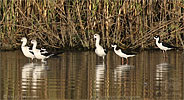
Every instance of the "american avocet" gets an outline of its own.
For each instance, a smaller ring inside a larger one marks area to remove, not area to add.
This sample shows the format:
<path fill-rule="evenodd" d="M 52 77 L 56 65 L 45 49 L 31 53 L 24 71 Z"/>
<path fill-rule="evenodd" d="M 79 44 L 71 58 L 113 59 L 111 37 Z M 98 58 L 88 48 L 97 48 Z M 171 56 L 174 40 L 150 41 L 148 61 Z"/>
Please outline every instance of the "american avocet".
<path fill-rule="evenodd" d="M 27 38 L 23 37 L 21 40 L 22 42 L 21 49 L 23 53 L 26 57 L 31 58 L 33 60 L 35 57 L 33 52 L 30 47 L 26 46 L 27 42 Z"/>
<path fill-rule="evenodd" d="M 37 41 L 36 40 L 32 40 L 31 43 L 33 44 L 33 48 L 32 49 L 35 56 L 35 58 L 40 59 L 41 59 L 41 62 L 45 62 L 45 59 L 49 58 L 51 56 L 55 54 L 51 54 L 46 51 L 46 49 L 38 49 L 36 48 L 37 44 Z"/>
<path fill-rule="evenodd" d="M 98 56 L 103 57 L 103 61 L 104 59 L 104 58 L 107 53 L 106 49 L 103 48 L 100 44 L 100 35 L 98 34 L 94 34 L 94 37 L 96 41 L 95 45 L 96 47 L 95 52 Z"/>
<path fill-rule="evenodd" d="M 128 58 L 131 57 L 135 56 L 135 54 L 130 52 L 126 52 L 120 48 L 115 44 L 114 45 L 110 45 L 114 48 L 114 52 L 119 56 L 122 57 L 122 65 L 123 63 L 123 58 L 126 58 L 128 64 Z"/>
<path fill-rule="evenodd" d="M 153 38 L 156 40 L 156 44 L 163 52 L 164 55 L 166 52 L 168 50 L 170 50 L 176 48 L 178 47 L 175 47 L 169 44 L 164 42 L 160 42 L 160 36 L 157 35 Z M 165 55 L 165 56 L 166 56 L 167 55 Z"/>

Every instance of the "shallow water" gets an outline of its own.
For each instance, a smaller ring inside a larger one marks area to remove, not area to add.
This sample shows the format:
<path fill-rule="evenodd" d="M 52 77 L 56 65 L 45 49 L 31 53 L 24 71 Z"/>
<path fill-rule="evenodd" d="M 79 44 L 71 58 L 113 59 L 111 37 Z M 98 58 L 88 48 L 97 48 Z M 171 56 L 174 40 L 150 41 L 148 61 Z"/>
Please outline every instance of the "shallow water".
<path fill-rule="evenodd" d="M 42 99 L 49 99 L 53 100 L 60 99 L 122 99 L 157 99 L 161 100 L 168 99 L 183 99 L 184 94 L 184 89 L 183 85 L 184 83 L 183 76 L 184 58 L 181 51 L 168 51 L 168 57 L 164 58 L 161 51 L 144 51 L 139 53 L 134 57 L 130 58 L 128 64 L 122 64 L 121 59 L 114 52 L 110 51 L 106 57 L 106 61 L 105 61 L 103 66 L 102 58 L 96 56 L 95 52 L 66 52 L 62 54 L 55 58 L 51 58 L 47 60 L 47 64 L 41 64 L 40 61 L 32 63 L 29 63 L 28 59 L 19 51 L 9 52 L 0 52 L 0 99 Z"/>

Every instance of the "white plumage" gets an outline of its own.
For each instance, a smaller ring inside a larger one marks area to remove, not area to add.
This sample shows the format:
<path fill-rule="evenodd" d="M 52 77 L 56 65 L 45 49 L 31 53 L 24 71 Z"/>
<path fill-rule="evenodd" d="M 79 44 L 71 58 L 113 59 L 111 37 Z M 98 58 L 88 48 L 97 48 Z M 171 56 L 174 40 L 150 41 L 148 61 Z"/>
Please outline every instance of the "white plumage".
<path fill-rule="evenodd" d="M 132 57 L 136 55 L 130 52 L 125 52 L 120 48 L 118 48 L 116 44 L 114 45 L 110 45 L 114 48 L 114 51 L 118 56 L 122 57 L 122 64 L 123 62 L 123 58 L 126 58 L 127 60 L 127 64 L 128 62 L 128 57 Z"/>
<path fill-rule="evenodd" d="M 31 51 L 30 47 L 26 46 L 27 42 L 27 40 L 24 36 L 21 40 L 22 42 L 21 49 L 23 53 L 26 57 L 31 58 L 33 60 L 35 57 L 32 50 Z"/>
<path fill-rule="evenodd" d="M 178 47 L 175 47 L 169 44 L 164 42 L 160 42 L 160 36 L 156 35 L 158 36 L 155 36 L 154 38 L 156 41 L 156 45 L 162 50 L 165 57 L 167 57 L 166 52 L 168 50 L 170 50 Z"/>
<path fill-rule="evenodd" d="M 94 37 L 96 40 L 95 46 L 96 46 L 95 52 L 98 56 L 103 57 L 104 60 L 104 56 L 106 55 L 105 49 L 100 45 L 100 35 L 99 34 L 95 34 Z"/>
<path fill-rule="evenodd" d="M 164 44 L 160 42 L 159 44 L 160 37 L 159 36 L 155 36 L 154 39 L 156 40 L 156 44 L 160 49 L 165 51 L 173 49 L 174 48 L 170 47 L 164 46 Z M 165 42 L 165 44 L 166 44 L 166 43 Z M 167 43 L 167 45 L 168 45 L 168 44 Z"/>
<path fill-rule="evenodd" d="M 132 53 L 128 53 L 130 54 L 127 53 L 127 54 L 123 52 L 122 49 L 117 49 L 117 45 L 110 45 L 114 48 L 114 52 L 119 56 L 127 59 L 129 57 L 131 57 L 136 56 Z"/>
<path fill-rule="evenodd" d="M 42 62 L 45 62 L 45 58 L 46 59 L 53 55 L 54 54 L 50 54 L 45 50 L 47 49 L 38 49 L 36 48 L 37 44 L 37 41 L 36 40 L 32 40 L 31 43 L 33 44 L 33 48 L 32 49 L 34 54 L 37 59 L 41 59 Z"/>

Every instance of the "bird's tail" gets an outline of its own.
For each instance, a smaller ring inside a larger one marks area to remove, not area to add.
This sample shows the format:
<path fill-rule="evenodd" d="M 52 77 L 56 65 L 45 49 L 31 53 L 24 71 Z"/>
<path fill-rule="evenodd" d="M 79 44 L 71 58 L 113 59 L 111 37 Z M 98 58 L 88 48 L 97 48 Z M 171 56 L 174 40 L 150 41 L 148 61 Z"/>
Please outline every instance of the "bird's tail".
<path fill-rule="evenodd" d="M 63 52 L 62 50 L 61 52 L 57 52 L 53 54 L 51 54 L 48 56 L 47 57 L 47 58 L 52 57 L 59 57 L 57 55 L 64 53 Z"/>
<path fill-rule="evenodd" d="M 130 55 L 130 57 L 136 56 L 134 55 Z"/>
<path fill-rule="evenodd" d="M 51 54 L 46 57 L 47 58 L 48 58 L 54 55 L 55 54 Z"/>

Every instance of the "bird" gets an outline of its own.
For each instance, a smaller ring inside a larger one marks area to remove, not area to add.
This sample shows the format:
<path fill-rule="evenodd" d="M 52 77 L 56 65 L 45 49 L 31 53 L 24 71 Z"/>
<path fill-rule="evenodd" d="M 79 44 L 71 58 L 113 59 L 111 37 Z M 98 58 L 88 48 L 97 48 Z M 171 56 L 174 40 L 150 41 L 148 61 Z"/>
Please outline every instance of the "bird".
<path fill-rule="evenodd" d="M 39 49 L 35 48 L 37 47 L 37 41 L 36 40 L 32 40 L 31 42 L 33 45 L 32 50 L 35 56 L 35 58 L 40 59 L 41 59 L 41 62 L 46 62 L 45 59 L 46 59 L 54 55 L 55 54 L 51 54 L 46 51 L 46 49 L 41 49 L 43 48 Z"/>
<path fill-rule="evenodd" d="M 95 52 L 98 56 L 103 57 L 103 61 L 104 59 L 104 58 L 106 55 L 107 54 L 107 50 L 103 48 L 100 44 L 100 35 L 98 34 L 94 34 L 94 39 L 96 40 L 95 47 L 96 47 Z"/>
<path fill-rule="evenodd" d="M 162 50 L 164 55 L 166 56 L 166 51 L 169 50 L 177 48 L 178 47 L 175 47 L 169 44 L 164 42 L 160 42 L 160 36 L 156 35 L 154 38 L 156 41 L 156 45 Z"/>
<path fill-rule="evenodd" d="M 117 44 L 112 44 L 111 46 L 114 50 L 115 53 L 122 58 L 122 65 L 123 63 L 123 59 L 126 58 L 127 62 L 128 65 L 128 58 L 131 57 L 135 56 L 135 53 L 129 52 L 125 52 L 125 50 L 122 50 L 119 46 L 118 48 Z"/>
<path fill-rule="evenodd" d="M 22 43 L 21 48 L 22 51 L 25 56 L 32 59 L 32 62 L 35 57 L 33 52 L 31 48 L 27 46 L 26 47 L 27 42 L 27 38 L 25 37 L 24 36 L 21 40 Z"/>

